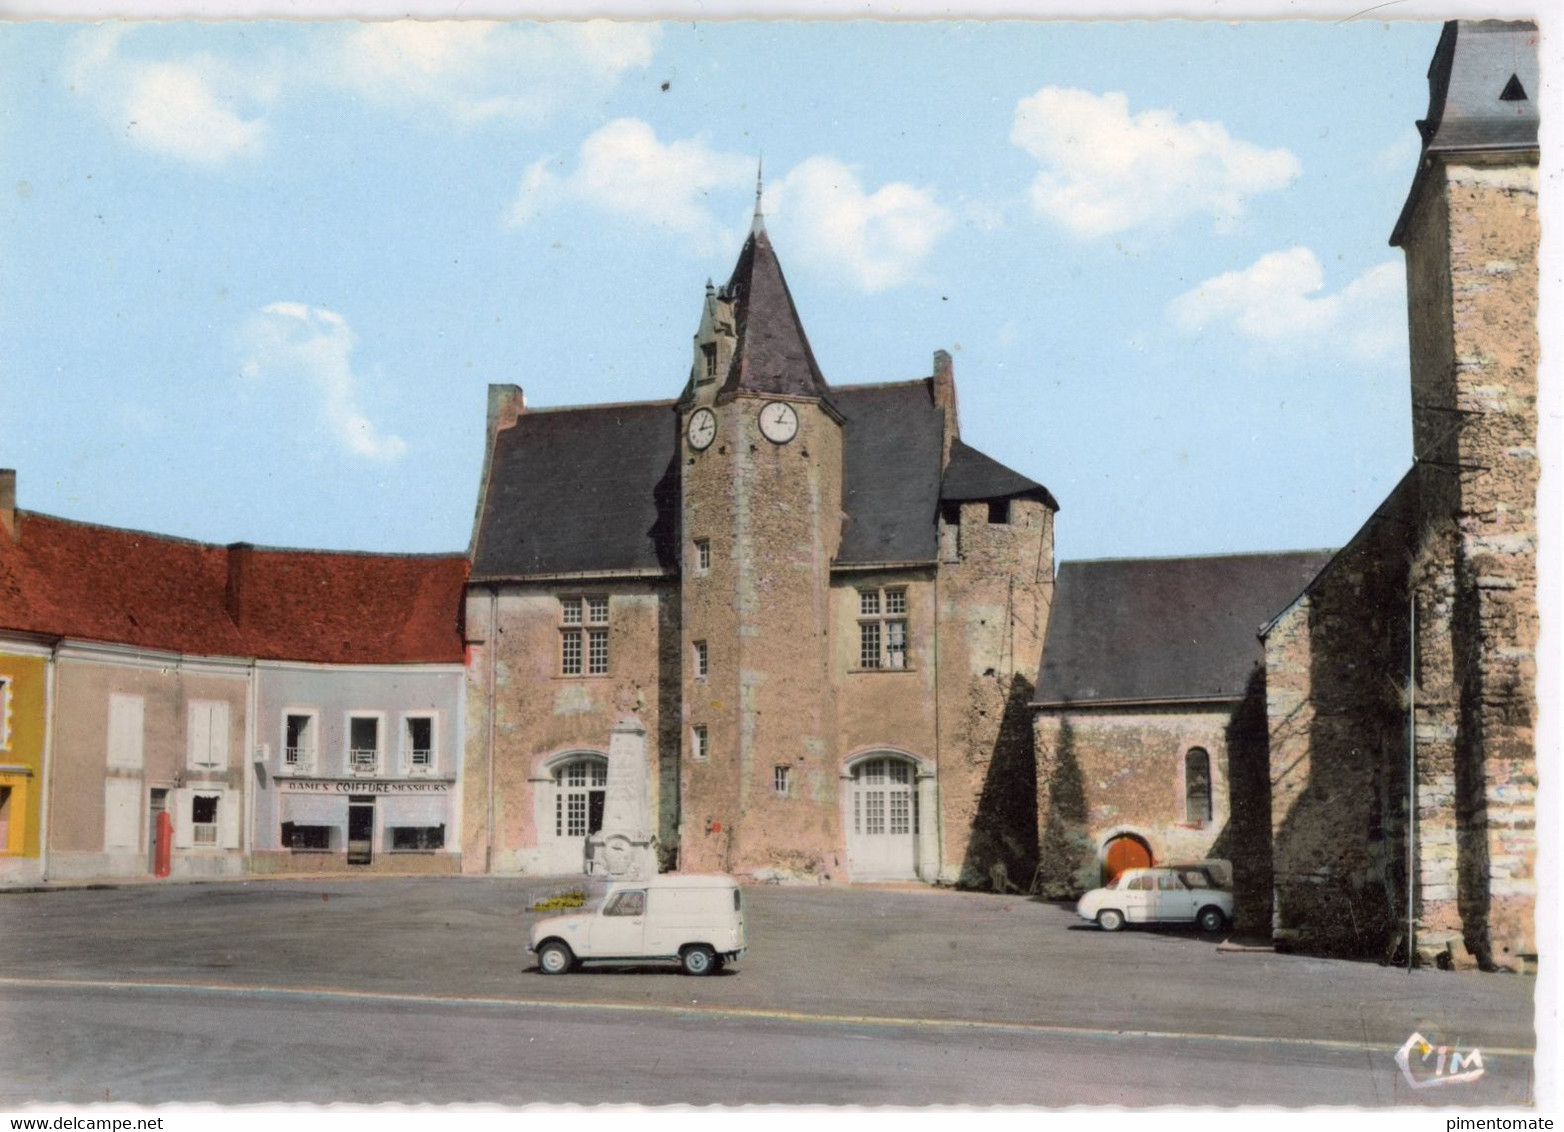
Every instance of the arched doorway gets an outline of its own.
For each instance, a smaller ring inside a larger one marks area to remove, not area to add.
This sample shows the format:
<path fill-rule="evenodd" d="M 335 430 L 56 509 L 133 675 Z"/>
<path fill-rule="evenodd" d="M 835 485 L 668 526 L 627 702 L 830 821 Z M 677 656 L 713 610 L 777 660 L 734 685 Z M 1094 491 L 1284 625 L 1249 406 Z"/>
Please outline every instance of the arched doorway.
<path fill-rule="evenodd" d="M 917 879 L 917 839 L 921 831 L 918 801 L 916 793 L 917 764 L 909 758 L 886 754 L 863 759 L 851 766 L 847 786 L 847 847 L 851 876 L 857 880 Z"/>
<path fill-rule="evenodd" d="M 1154 862 L 1153 854 L 1145 841 L 1133 834 L 1121 834 L 1112 838 L 1104 845 L 1102 873 L 1104 886 L 1110 884 L 1126 869 L 1151 866 Z"/>
<path fill-rule="evenodd" d="M 588 839 L 601 830 L 605 806 L 607 779 L 607 759 L 601 755 L 581 753 L 552 767 L 553 806 L 547 830 L 552 834 L 552 858 L 569 871 L 586 870 Z"/>

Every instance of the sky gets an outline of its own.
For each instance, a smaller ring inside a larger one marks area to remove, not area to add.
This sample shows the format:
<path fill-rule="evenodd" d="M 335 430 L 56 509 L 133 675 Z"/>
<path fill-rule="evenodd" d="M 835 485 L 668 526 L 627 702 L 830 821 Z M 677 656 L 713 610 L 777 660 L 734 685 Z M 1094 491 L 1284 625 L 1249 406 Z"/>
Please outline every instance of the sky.
<path fill-rule="evenodd" d="M 18 469 L 18 505 L 34 511 L 212 541 L 411 552 L 465 549 L 481 470 L 487 384 L 520 384 L 531 407 L 674 398 L 686 381 L 705 282 L 727 279 L 747 231 L 762 159 L 767 225 L 822 371 L 833 386 L 926 377 L 936 348 L 953 353 L 965 441 L 1047 486 L 1057 498 L 1060 559 L 1341 546 L 1410 465 L 1404 259 L 1387 241 L 1411 182 L 1438 23 L 1327 22 L 210 23 L 0 23 L 0 466 Z"/>

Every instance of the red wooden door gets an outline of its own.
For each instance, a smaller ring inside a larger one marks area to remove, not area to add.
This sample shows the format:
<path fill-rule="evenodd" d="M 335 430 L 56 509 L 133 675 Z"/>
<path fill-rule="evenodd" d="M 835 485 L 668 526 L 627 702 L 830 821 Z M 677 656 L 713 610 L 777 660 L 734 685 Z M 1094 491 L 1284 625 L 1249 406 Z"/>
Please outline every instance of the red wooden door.
<path fill-rule="evenodd" d="M 1141 867 L 1149 867 L 1154 863 L 1149 848 L 1140 839 L 1132 836 L 1121 836 L 1113 839 L 1107 844 L 1103 869 L 1104 884 L 1110 884 L 1126 869 Z"/>

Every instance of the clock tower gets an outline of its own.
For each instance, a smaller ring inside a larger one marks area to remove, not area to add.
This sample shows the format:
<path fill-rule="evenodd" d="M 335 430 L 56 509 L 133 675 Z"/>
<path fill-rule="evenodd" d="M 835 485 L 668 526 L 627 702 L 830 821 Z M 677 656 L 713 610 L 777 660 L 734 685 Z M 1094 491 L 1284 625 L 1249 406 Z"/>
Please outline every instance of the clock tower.
<path fill-rule="evenodd" d="M 681 593 L 682 699 L 680 868 L 689 871 L 773 869 L 824 876 L 838 868 L 829 847 L 840 845 L 827 620 L 830 569 L 841 535 L 843 422 L 813 355 L 765 227 L 758 196 L 754 223 L 728 282 L 720 290 L 707 283 L 689 383 L 679 402 L 681 482 Z"/>

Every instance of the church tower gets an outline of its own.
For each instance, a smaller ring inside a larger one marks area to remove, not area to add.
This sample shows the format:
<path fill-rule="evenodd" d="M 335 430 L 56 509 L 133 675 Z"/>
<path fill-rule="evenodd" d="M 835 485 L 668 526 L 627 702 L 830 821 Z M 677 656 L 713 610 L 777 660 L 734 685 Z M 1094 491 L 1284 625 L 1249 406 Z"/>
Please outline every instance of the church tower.
<path fill-rule="evenodd" d="M 757 190 L 756 218 L 730 278 L 720 290 L 707 285 L 689 385 L 679 403 L 681 480 L 682 739 L 680 868 L 687 871 L 780 869 L 817 874 L 829 867 L 829 848 L 840 844 L 835 788 L 832 694 L 828 666 L 827 592 L 842 523 L 843 421 L 813 355 L 765 227 Z"/>
<path fill-rule="evenodd" d="M 1418 172 L 1390 242 L 1406 252 L 1414 444 L 1423 533 L 1413 584 L 1417 602 L 1417 907 L 1423 948 L 1457 936 L 1481 963 L 1515 968 L 1535 950 L 1537 760 L 1534 692 L 1539 621 L 1537 578 L 1539 219 L 1539 28 L 1532 22 L 1452 21 L 1446 24 L 1428 73 L 1430 99 Z"/>

